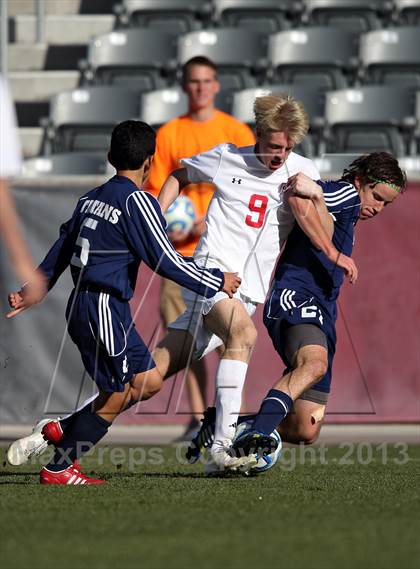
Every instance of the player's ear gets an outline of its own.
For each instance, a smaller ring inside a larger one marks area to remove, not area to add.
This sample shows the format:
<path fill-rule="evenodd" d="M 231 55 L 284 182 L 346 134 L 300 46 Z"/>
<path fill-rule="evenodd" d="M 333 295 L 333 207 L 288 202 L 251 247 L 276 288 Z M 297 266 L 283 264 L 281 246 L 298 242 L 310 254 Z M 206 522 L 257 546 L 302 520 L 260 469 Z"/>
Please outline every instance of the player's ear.
<path fill-rule="evenodd" d="M 144 162 L 142 167 L 143 171 L 142 180 L 142 184 L 145 184 L 149 176 L 151 167 L 153 160 L 153 155 L 147 158 Z"/>
<path fill-rule="evenodd" d="M 361 181 L 359 177 L 357 175 L 354 180 L 354 184 L 353 184 L 358 191 L 361 189 Z"/>
<path fill-rule="evenodd" d="M 145 174 L 149 172 L 153 161 L 153 154 L 146 159 L 144 163 L 143 168 Z"/>
<path fill-rule="evenodd" d="M 111 165 L 115 168 L 115 167 L 112 161 L 111 154 L 112 153 L 108 152 L 107 157 L 108 160 Z"/>

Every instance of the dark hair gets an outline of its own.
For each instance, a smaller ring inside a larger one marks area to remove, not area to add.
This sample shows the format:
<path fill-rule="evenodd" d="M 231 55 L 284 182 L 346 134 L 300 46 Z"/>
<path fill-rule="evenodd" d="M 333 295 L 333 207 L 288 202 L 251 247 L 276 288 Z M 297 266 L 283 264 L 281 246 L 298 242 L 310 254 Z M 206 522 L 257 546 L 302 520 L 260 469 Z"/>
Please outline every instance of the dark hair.
<path fill-rule="evenodd" d="M 354 183 L 356 177 L 358 177 L 362 185 L 369 183 L 376 184 L 381 182 L 396 186 L 400 192 L 404 191 L 407 181 L 406 174 L 401 169 L 396 158 L 387 152 L 374 152 L 367 155 L 362 155 L 351 163 L 348 168 L 343 171 L 342 179 L 349 182 Z"/>
<path fill-rule="evenodd" d="M 195 65 L 203 66 L 211 68 L 215 73 L 217 79 L 217 67 L 213 61 L 208 58 L 204 56 L 195 56 L 187 61 L 182 68 L 182 84 L 185 85 L 188 75 L 189 68 Z"/>
<path fill-rule="evenodd" d="M 118 170 L 139 170 L 147 158 L 154 155 L 156 144 L 156 133 L 153 128 L 146 123 L 140 121 L 128 120 L 117 125 L 113 130 L 111 140 L 109 155 L 109 160 L 114 167 Z"/>

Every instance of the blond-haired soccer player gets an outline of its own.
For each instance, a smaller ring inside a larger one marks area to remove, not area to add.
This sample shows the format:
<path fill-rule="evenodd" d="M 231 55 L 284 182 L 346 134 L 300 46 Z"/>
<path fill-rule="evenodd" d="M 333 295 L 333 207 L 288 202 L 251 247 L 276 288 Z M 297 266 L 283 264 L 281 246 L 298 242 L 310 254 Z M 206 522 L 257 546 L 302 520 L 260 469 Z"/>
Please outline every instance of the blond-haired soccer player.
<path fill-rule="evenodd" d="M 257 136 L 257 145 L 239 148 L 231 144 L 220 145 L 209 151 L 182 161 L 183 168 L 174 171 L 165 183 L 159 196 L 163 212 L 173 202 L 183 188 L 192 182 L 211 182 L 217 187 L 206 217 L 207 228 L 195 250 L 194 257 L 198 263 L 210 267 L 220 265 L 226 270 L 237 272 L 242 280 L 241 288 L 232 300 L 220 292 L 209 302 L 185 290 L 183 295 L 188 310 L 169 326 L 169 334 L 155 350 L 155 358 L 163 375 L 168 376 L 186 365 L 189 352 L 193 348 L 195 357 L 200 358 L 223 342 L 225 350 L 216 373 L 216 431 L 211 453 L 217 467 L 222 469 L 235 463 L 229 452 L 241 401 L 241 396 L 250 358 L 256 341 L 257 333 L 251 318 L 258 304 L 263 303 L 268 291 L 270 276 L 282 245 L 295 223 L 295 217 L 283 199 L 289 178 L 302 171 L 312 179 L 319 179 L 319 174 L 313 162 L 293 152 L 293 147 L 302 141 L 308 130 L 308 117 L 302 105 L 291 97 L 285 95 L 258 97 L 254 106 Z M 302 210 L 295 208 L 296 219 L 313 243 L 323 251 L 331 261 L 344 269 L 353 281 L 357 276 L 357 270 L 351 259 L 338 253 L 324 229 L 317 210 L 313 207 Z M 184 347 L 182 357 L 179 357 L 180 345 Z"/>
<path fill-rule="evenodd" d="M 250 128 L 234 117 L 218 109 L 216 98 L 220 90 L 216 64 L 205 56 L 197 56 L 188 60 L 182 67 L 182 87 L 188 99 L 188 111 L 164 124 L 158 129 L 156 151 L 147 184 L 147 190 L 157 196 L 169 174 L 180 165 L 180 159 L 207 151 L 220 143 L 229 142 L 240 147 L 255 144 L 255 137 Z M 215 189 L 213 184 L 205 183 L 190 184 L 185 190 L 185 195 L 192 201 L 196 217 L 192 230 L 187 233 L 183 231 L 171 232 L 169 236 L 176 250 L 183 255 L 192 256 L 205 227 L 205 217 Z M 207 376 L 205 360 L 197 360 L 191 364 L 186 374 L 185 383 L 192 413 L 191 420 L 182 439 L 189 438 L 193 429 L 199 424 L 199 419 L 205 408 Z M 160 310 L 163 323 L 166 327 L 180 316 L 186 309 L 179 284 L 167 279 L 161 279 Z"/>

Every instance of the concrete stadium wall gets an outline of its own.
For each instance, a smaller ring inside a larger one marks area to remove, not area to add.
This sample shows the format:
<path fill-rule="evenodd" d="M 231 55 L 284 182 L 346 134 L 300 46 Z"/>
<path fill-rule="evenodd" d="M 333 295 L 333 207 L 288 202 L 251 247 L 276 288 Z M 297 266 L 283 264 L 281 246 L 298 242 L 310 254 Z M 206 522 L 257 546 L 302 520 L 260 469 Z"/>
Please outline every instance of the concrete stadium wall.
<path fill-rule="evenodd" d="M 354 257 L 359 267 L 360 276 L 356 286 L 344 285 L 339 304 L 338 345 L 334 371 L 333 388 L 328 408 L 327 422 L 405 422 L 420 421 L 420 184 L 412 184 L 404 195 L 378 218 L 368 223 L 360 221 L 357 231 Z M 13 321 L 0 320 L 0 366 L 2 381 L 0 400 L 0 423 L 31 423 L 43 414 L 55 416 L 70 412 L 93 391 L 93 384 L 84 372 L 77 351 L 65 334 L 64 310 L 71 287 L 70 277 L 65 275 L 43 304 Z M 76 200 L 91 184 L 72 186 L 68 183 L 60 187 L 19 187 L 14 190 L 27 237 L 35 258 L 39 261 L 57 234 L 60 222 L 70 216 Z M 183 373 L 167 381 L 162 392 L 149 402 L 142 403 L 119 418 L 119 423 L 180 423 L 188 421 L 189 409 L 185 394 Z M 254 318 L 260 334 L 250 366 L 246 387 L 246 407 L 249 412 L 258 409 L 259 402 L 273 382 L 282 372 L 282 363 L 273 349 L 261 321 L 261 309 Z M 158 312 L 159 281 L 146 266 L 140 270 L 138 285 L 132 304 L 137 329 L 152 348 L 162 335 Z M 3 256 L 0 263 L 0 310 L 5 314 L 7 291 L 15 289 L 16 283 Z M 217 364 L 217 355 L 208 356 L 208 395 L 210 403 L 214 396 L 214 374 Z"/>

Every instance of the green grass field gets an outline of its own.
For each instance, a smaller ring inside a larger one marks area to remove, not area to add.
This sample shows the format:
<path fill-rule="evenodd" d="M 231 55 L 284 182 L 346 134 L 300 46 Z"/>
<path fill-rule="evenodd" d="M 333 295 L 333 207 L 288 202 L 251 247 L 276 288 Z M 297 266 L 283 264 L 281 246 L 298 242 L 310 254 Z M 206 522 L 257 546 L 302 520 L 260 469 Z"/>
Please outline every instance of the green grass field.
<path fill-rule="evenodd" d="M 391 444 L 371 447 L 362 444 L 323 449 L 306 449 L 304 457 L 298 448 L 286 448 L 281 462 L 267 473 L 255 477 L 205 478 L 200 466 L 183 465 L 177 458 L 175 447 L 137 450 L 104 448 L 102 458 L 97 454 L 84 458 L 83 469 L 86 473 L 95 472 L 108 480 L 105 486 L 42 487 L 38 483 L 38 465 L 34 464 L 18 469 L 3 465 L 0 478 L 1 506 L 1 559 L 3 568 L 190 568 L 232 567 L 240 569 L 266 567 L 303 568 L 420 568 L 419 480 L 420 447 L 396 447 Z M 130 461 L 145 462 L 130 469 Z"/>

